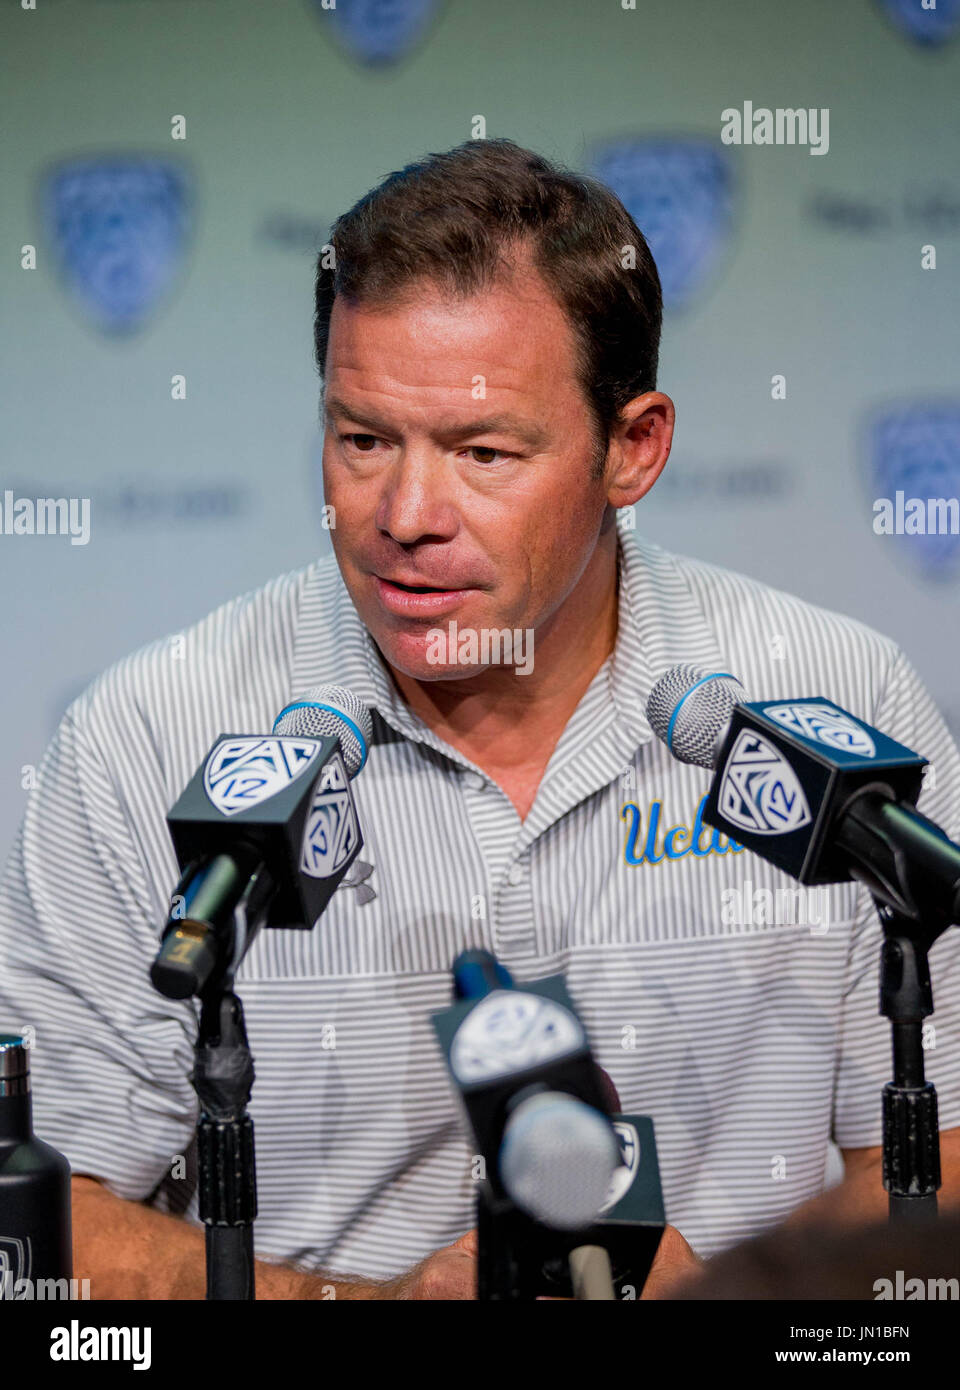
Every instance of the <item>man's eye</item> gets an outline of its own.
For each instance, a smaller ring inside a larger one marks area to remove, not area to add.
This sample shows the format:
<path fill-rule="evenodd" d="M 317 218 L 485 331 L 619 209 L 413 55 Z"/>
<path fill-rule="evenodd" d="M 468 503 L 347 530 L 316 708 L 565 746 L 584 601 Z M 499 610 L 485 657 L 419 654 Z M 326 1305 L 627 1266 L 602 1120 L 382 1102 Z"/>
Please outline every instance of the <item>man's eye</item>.
<path fill-rule="evenodd" d="M 505 458 L 509 456 L 502 451 L 497 450 L 490 446 L 468 446 L 468 452 L 474 455 L 474 461 L 480 464 L 489 464 L 494 462 L 496 457 Z"/>
<path fill-rule="evenodd" d="M 473 456 L 473 461 L 481 465 L 491 464 L 511 456 L 502 451 L 498 450 L 490 446 L 467 446 L 467 452 Z M 377 436 L 361 433 L 347 433 L 340 436 L 343 441 L 359 452 L 373 452 L 379 440 Z"/>

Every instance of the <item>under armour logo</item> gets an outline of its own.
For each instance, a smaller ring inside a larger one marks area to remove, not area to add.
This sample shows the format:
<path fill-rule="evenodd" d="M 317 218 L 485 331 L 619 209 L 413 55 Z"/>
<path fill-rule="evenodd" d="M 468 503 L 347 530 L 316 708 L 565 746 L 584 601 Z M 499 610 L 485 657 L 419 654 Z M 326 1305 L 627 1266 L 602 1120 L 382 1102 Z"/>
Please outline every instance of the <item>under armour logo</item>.
<path fill-rule="evenodd" d="M 356 888 L 358 906 L 362 906 L 376 898 L 376 892 L 366 881 L 371 875 L 375 866 L 357 859 L 352 866 L 353 871 L 350 876 L 343 878 L 337 888 Z"/>

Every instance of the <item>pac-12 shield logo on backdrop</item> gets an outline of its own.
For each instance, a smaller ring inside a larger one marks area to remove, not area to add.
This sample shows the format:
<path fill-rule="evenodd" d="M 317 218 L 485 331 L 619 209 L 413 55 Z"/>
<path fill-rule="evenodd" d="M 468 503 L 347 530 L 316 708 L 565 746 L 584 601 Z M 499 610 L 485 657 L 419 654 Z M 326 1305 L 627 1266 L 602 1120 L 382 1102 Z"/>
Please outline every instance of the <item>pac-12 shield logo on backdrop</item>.
<path fill-rule="evenodd" d="M 936 0 L 934 8 L 925 8 L 921 0 L 877 0 L 881 9 L 903 34 L 920 46 L 929 47 L 940 46 L 953 38 L 960 28 L 960 0 Z"/>
<path fill-rule="evenodd" d="M 216 746 L 204 769 L 204 788 L 211 802 L 223 814 L 228 816 L 253 808 L 278 793 L 303 774 L 320 754 L 317 740 L 284 737 L 280 738 L 247 737 L 226 740 Z"/>
<path fill-rule="evenodd" d="M 723 816 L 742 830 L 763 835 L 787 834 L 810 822 L 811 815 L 803 790 L 792 767 L 775 746 L 750 729 L 742 728 L 727 759 L 718 795 L 718 807 Z"/>
<path fill-rule="evenodd" d="M 319 779 L 313 803 L 305 824 L 301 858 L 301 871 L 312 877 L 325 879 L 338 871 L 354 853 L 359 841 L 359 826 L 342 760 L 337 752 L 326 764 Z"/>
<path fill-rule="evenodd" d="M 100 331 L 117 334 L 138 331 L 172 287 L 187 249 L 192 214 L 190 188 L 185 170 L 170 162 L 140 157 L 105 157 L 97 159 L 74 159 L 58 166 L 45 175 L 41 191 L 44 219 L 64 282 Z"/>
<path fill-rule="evenodd" d="M 866 425 L 868 485 L 875 503 L 881 498 L 889 500 L 894 534 L 884 537 L 886 544 L 895 546 L 924 578 L 934 581 L 952 579 L 960 568 L 960 534 L 952 533 L 952 513 L 960 509 L 960 401 L 918 402 L 887 409 L 870 417 Z M 911 498 L 923 505 L 910 509 Z M 940 499 L 947 505 L 938 508 L 935 504 Z M 950 499 L 957 500 L 957 507 L 951 508 Z M 878 530 L 878 518 L 874 515 L 874 529 Z"/>
<path fill-rule="evenodd" d="M 590 171 L 616 193 L 646 238 L 660 274 L 665 306 L 682 309 L 701 289 L 715 269 L 729 241 L 733 225 L 734 179 L 729 153 L 712 140 L 695 138 L 681 139 L 624 139 L 595 149 L 589 161 Z"/>
<path fill-rule="evenodd" d="M 314 0 L 314 5 L 343 46 L 355 60 L 371 66 L 381 66 L 396 62 L 404 57 L 418 44 L 441 7 L 442 0 L 337 0 L 333 7 L 323 5 L 321 0 Z"/>
<path fill-rule="evenodd" d="M 765 706 L 764 714 L 795 734 L 839 751 L 871 758 L 876 756 L 876 745 L 867 730 L 844 712 L 829 703 L 811 704 L 799 702 Z"/>

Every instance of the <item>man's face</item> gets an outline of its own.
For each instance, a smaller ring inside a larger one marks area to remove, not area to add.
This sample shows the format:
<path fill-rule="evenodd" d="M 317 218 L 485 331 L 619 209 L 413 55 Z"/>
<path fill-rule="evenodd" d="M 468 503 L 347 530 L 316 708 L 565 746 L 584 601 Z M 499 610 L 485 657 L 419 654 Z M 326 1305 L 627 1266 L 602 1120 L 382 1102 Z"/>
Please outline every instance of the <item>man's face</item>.
<path fill-rule="evenodd" d="M 332 540 L 343 578 L 358 611 L 390 665 L 418 680 L 450 679 L 483 670 L 435 664 L 427 658 L 430 629 L 518 629 L 535 631 L 535 642 L 577 584 L 594 551 L 606 503 L 605 483 L 592 475 L 596 436 L 576 371 L 572 331 L 561 308 L 533 270 L 521 270 L 512 284 L 496 285 L 467 300 L 450 300 L 423 282 L 398 307 L 365 307 L 336 298 L 332 312 L 326 370 L 323 470 L 326 503 L 336 509 Z"/>

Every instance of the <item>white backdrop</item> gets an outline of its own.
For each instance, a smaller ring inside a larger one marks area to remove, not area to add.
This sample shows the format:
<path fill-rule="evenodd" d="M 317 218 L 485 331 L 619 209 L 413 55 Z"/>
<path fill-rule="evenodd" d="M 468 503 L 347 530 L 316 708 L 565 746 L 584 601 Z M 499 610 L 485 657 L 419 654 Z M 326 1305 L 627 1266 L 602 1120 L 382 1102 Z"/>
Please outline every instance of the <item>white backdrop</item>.
<path fill-rule="evenodd" d="M 876 625 L 902 642 L 956 727 L 960 722 L 956 637 L 960 540 L 875 536 L 871 501 L 899 479 L 937 478 L 937 495 L 960 494 L 960 388 L 956 377 L 960 236 L 960 4 L 949 0 L 924 13 L 919 1 L 638 0 L 633 10 L 615 0 L 339 1 L 335 11 L 299 0 L 39 0 L 36 10 L 2 7 L 2 246 L 2 495 L 90 497 L 91 539 L 1 533 L 0 846 L 5 854 L 23 810 L 22 767 L 37 763 L 63 707 L 113 659 L 328 549 L 322 525 L 311 326 L 313 255 L 334 217 L 391 169 L 475 135 L 476 122 L 578 168 L 617 168 L 622 194 L 653 243 L 671 287 L 659 383 L 678 403 L 676 446 L 667 473 L 638 515 L 638 529 L 674 549 L 726 564 Z M 749 100 L 757 107 L 829 108 L 830 149 L 721 145 L 721 112 Z M 901 405 L 910 416 L 872 449 L 869 420 Z M 921 269 L 922 246 L 935 246 L 937 269 Z M 770 398 L 774 374 L 786 377 L 786 399 Z M 185 378 L 185 399 L 172 399 L 171 379 Z"/>

